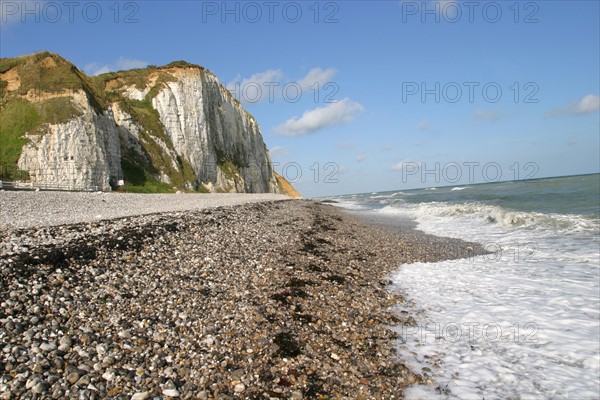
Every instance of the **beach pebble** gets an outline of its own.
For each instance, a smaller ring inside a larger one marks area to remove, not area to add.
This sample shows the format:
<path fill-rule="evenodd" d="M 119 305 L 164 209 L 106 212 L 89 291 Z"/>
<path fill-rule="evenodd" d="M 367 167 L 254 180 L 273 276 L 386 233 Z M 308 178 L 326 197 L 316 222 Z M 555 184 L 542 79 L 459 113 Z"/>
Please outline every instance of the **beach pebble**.
<path fill-rule="evenodd" d="M 115 375 L 114 371 L 108 371 L 102 374 L 102 378 L 107 381 L 111 381 L 114 380 L 116 375 Z"/>
<path fill-rule="evenodd" d="M 40 345 L 40 349 L 45 352 L 47 352 L 55 350 L 57 348 L 55 344 L 49 343 L 44 343 Z"/>
<path fill-rule="evenodd" d="M 69 374 L 68 374 L 66 378 L 66 379 L 70 384 L 74 384 L 79 380 L 80 376 L 78 372 L 73 372 Z"/>
<path fill-rule="evenodd" d="M 41 394 L 45 393 L 48 389 L 48 384 L 45 382 L 39 382 L 31 389 L 33 394 Z"/>
<path fill-rule="evenodd" d="M 244 391 L 245 389 L 245 385 L 240 383 L 240 384 L 235 385 L 234 390 L 235 393 L 240 393 Z"/>
<path fill-rule="evenodd" d="M 176 398 L 180 396 L 180 392 L 176 389 L 163 389 L 162 394 L 168 397 Z"/>
<path fill-rule="evenodd" d="M 72 345 L 72 341 L 70 337 L 68 336 L 64 336 L 60 339 L 59 343 L 58 350 L 64 352 L 68 352 Z"/>
<path fill-rule="evenodd" d="M 84 220 L 81 224 L 0 230 L 0 273 L 6 284 L 0 287 L 0 325 L 10 338 L 0 351 L 0 392 L 12 398 L 95 399 L 108 398 L 150 399 L 154 397 L 194 399 L 223 398 L 352 398 L 358 393 L 365 398 L 395 398 L 410 382 L 420 384 L 428 382 L 400 362 L 393 350 L 398 340 L 390 326 L 417 323 L 416 314 L 393 314 L 402 298 L 388 290 L 390 273 L 405 261 L 417 260 L 449 247 L 415 232 L 402 236 L 361 224 L 335 208 L 308 201 L 287 201 L 208 209 L 191 209 L 101 221 Z"/>

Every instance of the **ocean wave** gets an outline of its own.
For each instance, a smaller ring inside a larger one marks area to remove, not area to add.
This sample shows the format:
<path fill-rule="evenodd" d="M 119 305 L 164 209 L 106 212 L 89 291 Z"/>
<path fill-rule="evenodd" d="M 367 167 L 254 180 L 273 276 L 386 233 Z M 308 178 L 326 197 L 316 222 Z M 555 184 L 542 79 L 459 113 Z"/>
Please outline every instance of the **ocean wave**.
<path fill-rule="evenodd" d="M 480 203 L 460 203 L 456 204 L 450 203 L 430 202 L 397 207 L 390 205 L 383 208 L 379 212 L 393 214 L 398 213 L 407 214 L 413 214 L 417 219 L 428 220 L 432 218 L 460 218 L 479 225 L 494 225 L 514 229 L 541 229 L 550 230 L 555 233 L 571 234 L 581 232 L 598 232 L 600 228 L 598 219 L 590 216 L 559 214 L 549 214 L 533 212 L 525 212 L 507 209 L 502 207 Z"/>
<path fill-rule="evenodd" d="M 346 199 L 338 198 L 335 200 L 338 202 L 331 205 L 351 210 L 368 210 L 371 208 L 357 200 L 350 200 Z"/>

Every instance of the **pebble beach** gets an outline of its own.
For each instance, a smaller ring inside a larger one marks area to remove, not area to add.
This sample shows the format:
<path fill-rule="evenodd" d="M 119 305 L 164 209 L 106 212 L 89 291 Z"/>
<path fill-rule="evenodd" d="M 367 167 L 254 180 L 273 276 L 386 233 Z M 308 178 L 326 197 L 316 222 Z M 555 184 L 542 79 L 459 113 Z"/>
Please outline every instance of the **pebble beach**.
<path fill-rule="evenodd" d="M 329 204 L 305 200 L 288 200 L 272 195 L 115 195 L 109 194 L 0 192 L 0 394 L 3 399 L 32 398 L 65 399 L 234 399 L 238 398 L 283 399 L 401 399 L 407 386 L 431 381 L 426 372 L 416 374 L 408 368 L 399 350 L 394 327 L 416 323 L 415 316 L 395 311 L 405 300 L 401 292 L 391 289 L 390 274 L 406 263 L 441 260 L 473 253 L 473 244 L 405 229 L 397 230 L 361 222 Z"/>

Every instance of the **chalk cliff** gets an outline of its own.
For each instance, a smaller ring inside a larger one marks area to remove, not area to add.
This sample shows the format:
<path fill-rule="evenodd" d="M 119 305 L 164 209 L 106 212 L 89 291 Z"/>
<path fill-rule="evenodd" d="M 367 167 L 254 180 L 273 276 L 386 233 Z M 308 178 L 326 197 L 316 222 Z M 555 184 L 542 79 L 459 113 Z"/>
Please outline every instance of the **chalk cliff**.
<path fill-rule="evenodd" d="M 294 193 L 292 186 L 274 172 L 257 122 L 210 72 L 199 66 L 180 61 L 164 66 L 117 72 L 89 77 L 58 55 L 45 52 L 29 56 L 0 60 L 0 179 L 27 182 L 35 186 L 83 190 L 119 190 L 152 192 L 182 190 L 206 192 Z"/>

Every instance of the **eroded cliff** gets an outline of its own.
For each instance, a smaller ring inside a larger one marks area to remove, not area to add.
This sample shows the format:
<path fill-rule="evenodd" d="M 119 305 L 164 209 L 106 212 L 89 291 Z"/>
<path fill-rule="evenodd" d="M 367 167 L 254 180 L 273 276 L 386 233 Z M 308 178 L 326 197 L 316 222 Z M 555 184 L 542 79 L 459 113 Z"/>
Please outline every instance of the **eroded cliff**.
<path fill-rule="evenodd" d="M 34 186 L 86 190 L 118 190 L 156 192 L 187 190 L 218 192 L 284 193 L 292 187 L 275 174 L 257 122 L 219 82 L 213 74 L 201 67 L 183 62 L 175 62 L 163 67 L 152 67 L 88 77 L 69 62 L 57 55 L 45 52 L 23 57 L 0 60 L 0 179 L 28 182 Z"/>

